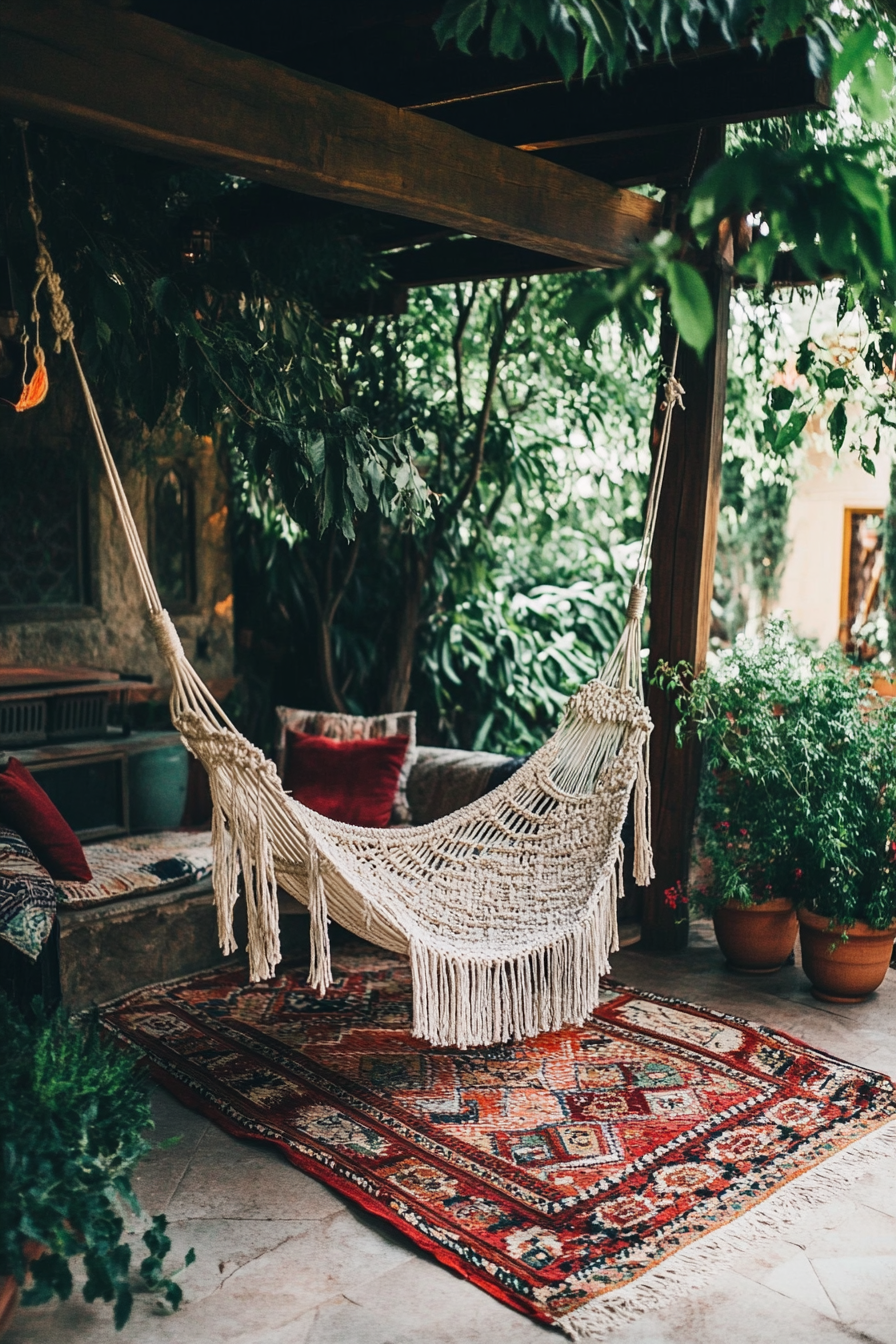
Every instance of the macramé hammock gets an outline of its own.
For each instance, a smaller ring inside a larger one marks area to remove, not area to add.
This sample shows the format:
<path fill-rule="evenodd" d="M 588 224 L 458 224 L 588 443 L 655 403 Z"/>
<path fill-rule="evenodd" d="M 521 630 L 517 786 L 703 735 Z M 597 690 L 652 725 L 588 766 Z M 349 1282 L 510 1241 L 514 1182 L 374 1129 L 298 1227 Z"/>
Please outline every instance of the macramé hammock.
<path fill-rule="evenodd" d="M 225 955 L 235 951 L 233 913 L 241 888 L 247 904 L 249 969 L 253 982 L 273 977 L 280 959 L 278 886 L 309 908 L 311 929 L 310 984 L 323 994 L 331 982 L 328 930 L 330 916 L 361 937 L 409 957 L 413 984 L 414 1034 L 438 1045 L 466 1047 L 523 1038 L 585 1020 L 598 1002 L 599 976 L 608 970 L 608 953 L 617 949 L 616 902 L 622 891 L 622 828 L 634 788 L 636 882 L 644 886 L 654 876 L 649 836 L 648 740 L 652 725 L 643 699 L 640 630 L 646 597 L 646 578 L 673 412 L 683 395 L 673 369 L 666 386 L 665 415 L 647 503 L 645 529 L 623 633 L 601 674 L 570 698 L 557 733 L 502 785 L 459 811 L 427 825 L 404 829 L 365 829 L 326 819 L 285 794 L 273 763 L 236 729 L 188 661 L 172 621 L 162 606 L 128 502 L 74 343 L 73 324 L 42 233 L 32 186 L 30 206 L 37 236 L 37 288 L 46 280 L 58 349 L 68 343 L 158 647 L 172 677 L 171 717 L 185 744 L 208 772 L 213 803 L 214 887 L 220 943 Z"/>

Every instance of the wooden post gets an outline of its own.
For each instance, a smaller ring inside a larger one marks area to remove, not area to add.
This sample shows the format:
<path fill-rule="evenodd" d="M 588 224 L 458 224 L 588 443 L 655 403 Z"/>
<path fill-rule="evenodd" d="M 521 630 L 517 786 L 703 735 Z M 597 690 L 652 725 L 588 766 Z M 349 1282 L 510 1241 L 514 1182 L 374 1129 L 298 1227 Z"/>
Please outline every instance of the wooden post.
<path fill-rule="evenodd" d="M 651 669 L 660 659 L 674 664 L 683 659 L 698 669 L 704 666 L 708 645 L 716 549 L 727 367 L 727 353 L 731 272 L 716 254 L 707 275 L 716 314 L 716 334 L 702 361 L 682 343 L 676 372 L 685 390 L 685 408 L 673 414 L 668 460 L 655 533 L 651 582 L 649 642 Z M 645 893 L 642 920 L 642 944 L 649 949 L 669 951 L 686 946 L 688 934 L 687 907 L 669 908 L 664 893 L 678 882 L 686 883 L 700 765 L 699 751 L 693 741 L 680 749 L 675 742 L 676 711 L 664 694 L 652 686 L 648 700 L 654 726 L 651 742 L 652 825 L 656 879 Z M 670 364 L 674 345 L 674 334 L 664 322 L 664 357 Z M 655 419 L 654 440 L 659 422 L 659 407 Z"/>

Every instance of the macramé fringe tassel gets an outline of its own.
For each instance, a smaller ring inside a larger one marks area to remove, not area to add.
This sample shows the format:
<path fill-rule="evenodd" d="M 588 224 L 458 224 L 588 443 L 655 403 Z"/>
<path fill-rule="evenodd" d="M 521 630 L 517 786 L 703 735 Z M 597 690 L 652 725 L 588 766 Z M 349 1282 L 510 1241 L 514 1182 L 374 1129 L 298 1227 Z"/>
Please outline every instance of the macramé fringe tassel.
<path fill-rule="evenodd" d="M 649 767 L 649 734 L 644 740 L 635 783 L 633 801 L 634 825 L 634 861 L 633 874 L 636 885 L 647 886 L 655 876 L 651 836 L 651 797 Z"/>
<path fill-rule="evenodd" d="M 609 970 L 608 955 L 618 949 L 616 906 L 622 891 L 622 847 L 620 843 L 613 869 L 586 919 L 552 943 L 514 957 L 489 961 L 435 949 L 412 938 L 409 946 L 413 991 L 413 1034 L 437 1046 L 450 1045 L 461 1049 L 522 1039 L 585 1021 L 598 1004 L 600 976 Z"/>
<path fill-rule="evenodd" d="M 307 880 L 308 906 L 310 917 L 310 962 L 308 984 L 323 996 L 332 982 L 326 892 L 321 870 L 321 858 L 319 850 L 309 836 L 307 864 Z"/>
<path fill-rule="evenodd" d="M 233 929 L 233 912 L 240 893 L 241 874 L 247 904 L 249 972 L 252 983 L 273 978 L 280 960 L 279 913 L 273 851 L 262 795 L 261 779 L 239 774 L 218 760 L 208 770 L 213 803 L 212 839 L 215 898 L 217 910 L 219 945 L 226 956 L 237 950 Z"/>
<path fill-rule="evenodd" d="M 663 1312 L 676 1302 L 690 1299 L 715 1275 L 761 1243 L 781 1235 L 808 1211 L 850 1193 L 856 1180 L 876 1162 L 896 1157 L 896 1119 L 828 1158 L 774 1192 L 758 1206 L 678 1252 L 628 1284 L 596 1298 L 556 1322 L 568 1336 L 582 1344 L 598 1344 L 616 1330 L 648 1312 Z"/>

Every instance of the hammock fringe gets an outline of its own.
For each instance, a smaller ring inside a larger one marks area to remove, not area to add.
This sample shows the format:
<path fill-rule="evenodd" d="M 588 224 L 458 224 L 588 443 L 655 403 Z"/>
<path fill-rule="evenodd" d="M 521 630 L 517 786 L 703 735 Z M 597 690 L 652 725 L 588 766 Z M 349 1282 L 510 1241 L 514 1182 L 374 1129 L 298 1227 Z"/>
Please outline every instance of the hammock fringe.
<path fill-rule="evenodd" d="M 439 1046 L 467 1048 L 529 1038 L 567 1025 L 584 1023 L 598 1003 L 600 977 L 609 971 L 609 955 L 618 949 L 617 904 L 622 892 L 623 848 L 620 843 L 616 860 L 604 886 L 593 897 L 588 915 L 570 931 L 551 944 L 513 957 L 490 960 L 464 956 L 411 939 L 409 943 L 413 990 L 413 1034 Z"/>

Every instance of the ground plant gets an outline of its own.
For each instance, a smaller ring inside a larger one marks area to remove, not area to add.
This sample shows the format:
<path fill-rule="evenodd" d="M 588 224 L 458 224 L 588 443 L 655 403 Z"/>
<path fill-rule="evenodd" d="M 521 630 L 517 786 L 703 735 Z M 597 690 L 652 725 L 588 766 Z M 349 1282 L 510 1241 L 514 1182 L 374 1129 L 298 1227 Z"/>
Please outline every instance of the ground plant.
<path fill-rule="evenodd" d="M 70 1296 L 73 1286 L 71 1263 L 81 1259 L 86 1276 L 82 1291 L 86 1301 L 111 1302 L 116 1329 L 125 1326 L 133 1306 L 130 1276 L 131 1247 L 124 1239 L 124 1210 L 140 1214 L 131 1179 L 135 1166 L 151 1147 L 145 1133 L 152 1126 L 146 1077 L 137 1067 L 134 1054 L 101 1035 L 95 1020 L 84 1025 L 60 1012 L 48 1019 L 40 1010 L 28 1021 L 0 994 L 0 1132 L 3 1168 L 0 1189 L 0 1273 L 12 1275 L 23 1287 L 22 1300 L 26 1306 Z M 181 1302 L 182 1288 L 163 1266 L 170 1244 L 163 1215 L 155 1217 L 142 1236 L 146 1250 L 138 1271 L 144 1286 L 175 1310 Z"/>
<path fill-rule="evenodd" d="M 751 904 L 784 896 L 846 927 L 861 919 L 875 928 L 887 927 L 896 914 L 896 772 L 891 752 L 896 719 L 893 703 L 874 694 L 869 673 L 849 665 L 838 644 L 822 652 L 795 635 L 784 619 L 770 620 L 763 641 L 742 636 L 694 679 L 683 669 L 661 669 L 659 677 L 677 699 L 682 712 L 681 733 L 695 732 L 703 750 L 703 776 L 698 805 L 697 845 L 701 874 L 696 897 L 709 910 L 727 900 Z"/>

